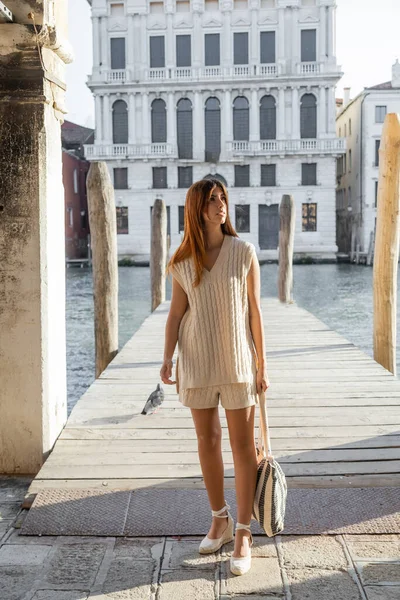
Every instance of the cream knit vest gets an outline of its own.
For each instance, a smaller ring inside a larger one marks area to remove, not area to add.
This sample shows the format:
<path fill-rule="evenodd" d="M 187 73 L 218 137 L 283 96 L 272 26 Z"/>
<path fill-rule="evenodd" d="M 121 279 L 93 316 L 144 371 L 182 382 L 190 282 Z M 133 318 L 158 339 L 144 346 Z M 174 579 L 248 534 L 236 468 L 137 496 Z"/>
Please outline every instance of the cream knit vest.
<path fill-rule="evenodd" d="M 205 268 L 200 285 L 193 289 L 192 282 L 196 279 L 193 261 L 189 258 L 174 265 L 171 271 L 188 296 L 188 307 L 180 323 L 178 337 L 178 358 L 176 366 L 177 392 L 184 389 L 242 382 L 253 382 L 256 375 L 256 354 L 250 329 L 246 278 L 253 259 L 257 259 L 254 245 L 236 237 L 225 235 L 218 257 L 210 272 Z"/>

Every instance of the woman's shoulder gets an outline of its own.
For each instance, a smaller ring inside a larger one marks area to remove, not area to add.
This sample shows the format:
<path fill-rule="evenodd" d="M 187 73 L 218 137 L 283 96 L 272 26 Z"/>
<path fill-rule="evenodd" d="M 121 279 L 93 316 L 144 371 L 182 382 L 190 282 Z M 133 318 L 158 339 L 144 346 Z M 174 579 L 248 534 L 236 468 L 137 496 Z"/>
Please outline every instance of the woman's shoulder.
<path fill-rule="evenodd" d="M 250 242 L 239 237 L 234 237 L 233 235 L 232 240 L 232 242 L 235 247 L 239 250 L 245 253 L 250 253 L 255 252 L 255 248 L 254 244 Z"/>

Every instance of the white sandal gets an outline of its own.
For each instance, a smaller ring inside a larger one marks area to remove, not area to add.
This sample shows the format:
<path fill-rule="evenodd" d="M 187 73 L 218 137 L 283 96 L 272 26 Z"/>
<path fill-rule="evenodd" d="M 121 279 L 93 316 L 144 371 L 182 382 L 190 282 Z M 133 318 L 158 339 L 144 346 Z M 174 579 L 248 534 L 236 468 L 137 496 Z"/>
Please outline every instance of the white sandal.
<path fill-rule="evenodd" d="M 228 542 L 233 541 L 234 537 L 233 532 L 233 519 L 229 511 L 230 506 L 227 503 L 223 508 L 217 511 L 211 511 L 213 517 L 224 518 L 228 517 L 228 524 L 221 537 L 214 539 L 209 538 L 208 535 L 205 536 L 200 544 L 199 549 L 199 554 L 207 554 L 215 552 Z M 228 513 L 225 515 L 220 514 L 225 511 Z"/>
<path fill-rule="evenodd" d="M 253 544 L 253 538 L 251 533 L 250 524 L 246 525 L 241 523 L 236 523 L 235 531 L 239 529 L 243 529 L 250 532 L 249 549 L 248 555 L 244 557 L 233 557 L 231 554 L 230 561 L 230 569 L 233 574 L 238 575 L 242 575 L 250 570 L 251 566 L 251 547 Z"/>

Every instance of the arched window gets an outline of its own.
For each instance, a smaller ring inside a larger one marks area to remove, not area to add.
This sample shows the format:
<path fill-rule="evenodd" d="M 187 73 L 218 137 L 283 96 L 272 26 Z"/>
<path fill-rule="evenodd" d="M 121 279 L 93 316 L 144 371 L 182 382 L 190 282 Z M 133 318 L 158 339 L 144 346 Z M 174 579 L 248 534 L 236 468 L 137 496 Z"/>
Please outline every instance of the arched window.
<path fill-rule="evenodd" d="M 249 140 L 249 104 L 247 99 L 243 96 L 239 96 L 234 99 L 233 105 L 233 140 Z"/>
<path fill-rule="evenodd" d="M 226 179 L 221 175 L 217 173 L 215 174 L 208 174 L 202 178 L 205 179 L 215 179 L 222 182 L 225 187 L 229 187 L 228 186 Z"/>
<path fill-rule="evenodd" d="M 165 143 L 167 140 L 167 126 L 166 105 L 163 99 L 155 99 L 151 105 L 151 121 L 152 143 Z"/>
<path fill-rule="evenodd" d="M 113 103 L 112 109 L 113 140 L 113 144 L 124 144 L 128 143 L 128 112 L 126 103 L 122 100 L 118 100 Z"/>
<path fill-rule="evenodd" d="M 301 97 L 300 120 L 300 134 L 302 139 L 313 138 L 317 138 L 317 116 L 316 97 L 312 94 L 306 94 Z"/>
<path fill-rule="evenodd" d="M 276 139 L 276 102 L 274 97 L 270 95 L 266 95 L 261 99 L 260 106 L 260 139 L 264 140 L 269 139 Z"/>
<path fill-rule="evenodd" d="M 192 105 L 189 99 L 183 98 L 177 102 L 177 133 L 178 155 L 179 158 L 184 158 L 191 159 L 193 155 L 192 150 L 193 145 L 192 116 Z"/>
<path fill-rule="evenodd" d="M 205 162 L 213 162 L 215 163 L 219 160 L 221 148 L 221 127 L 220 104 L 218 99 L 214 97 L 209 97 L 205 104 Z"/>

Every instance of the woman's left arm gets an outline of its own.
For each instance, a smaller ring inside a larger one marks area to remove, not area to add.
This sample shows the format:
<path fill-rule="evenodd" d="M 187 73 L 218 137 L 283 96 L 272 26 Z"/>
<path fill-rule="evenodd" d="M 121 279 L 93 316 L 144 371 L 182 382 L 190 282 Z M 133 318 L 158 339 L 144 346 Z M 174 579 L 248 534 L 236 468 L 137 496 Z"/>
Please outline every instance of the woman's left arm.
<path fill-rule="evenodd" d="M 267 372 L 264 329 L 260 301 L 260 267 L 256 256 L 254 254 L 247 277 L 247 286 L 249 309 L 249 323 L 257 355 L 257 389 L 258 393 L 267 389 L 270 385 Z"/>

